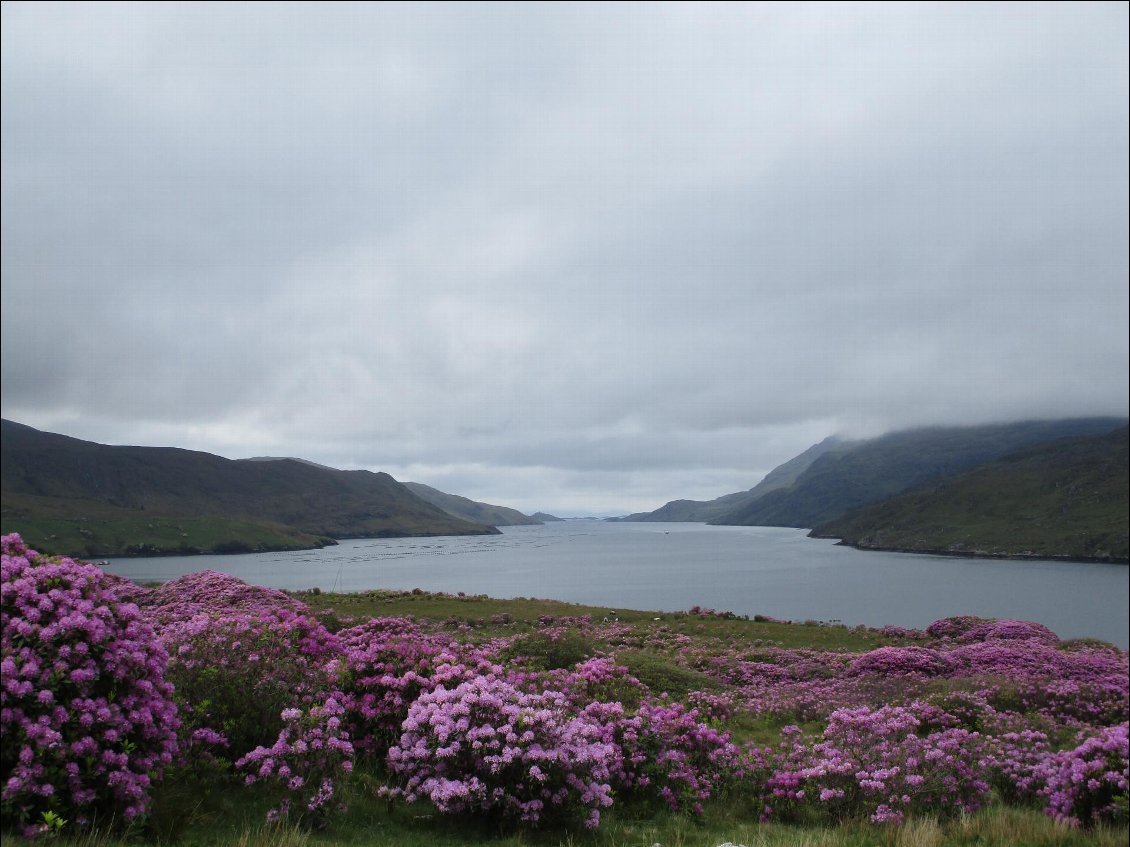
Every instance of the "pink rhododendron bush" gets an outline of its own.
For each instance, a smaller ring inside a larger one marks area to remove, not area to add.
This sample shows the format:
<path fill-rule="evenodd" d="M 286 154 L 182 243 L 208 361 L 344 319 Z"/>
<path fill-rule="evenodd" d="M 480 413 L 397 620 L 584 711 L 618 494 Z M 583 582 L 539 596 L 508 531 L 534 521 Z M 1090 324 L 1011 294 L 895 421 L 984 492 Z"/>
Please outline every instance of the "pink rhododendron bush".
<path fill-rule="evenodd" d="M 211 570 L 174 579 L 141 598 L 142 609 L 155 626 L 157 637 L 170 655 L 167 677 L 174 684 L 186 727 L 199 731 L 196 737 L 208 737 L 234 759 L 256 748 L 273 743 L 283 725 L 281 714 L 284 709 L 309 706 L 333 686 L 329 662 L 340 653 L 340 642 L 297 601 L 282 592 L 249 585 L 231 576 Z"/>
<path fill-rule="evenodd" d="M 420 696 L 410 708 L 399 744 L 388 751 L 390 771 L 404 780 L 384 793 L 411 801 L 426 797 L 440 812 L 479 812 L 529 824 L 580 819 L 590 828 L 599 825 L 601 809 L 612 805 L 611 775 L 619 750 L 602 739 L 602 726 L 570 711 L 563 693 L 551 691 L 528 695 L 504 680 L 487 675 L 470 680 L 449 691 L 441 687 Z"/>
<path fill-rule="evenodd" d="M 688 708 L 678 703 L 644 702 L 636 710 L 625 710 L 620 703 L 593 703 L 584 710 L 584 715 L 604 727 L 604 737 L 616 745 L 616 766 L 612 774 L 619 794 L 627 799 L 653 801 L 678 812 L 703 815 L 706 801 L 740 785 L 748 773 L 747 758 L 760 759 L 760 751 L 745 753 L 733 742 L 729 734 L 709 724 L 696 707 Z"/>
<path fill-rule="evenodd" d="M 121 580 L 106 575 L 100 568 L 65 558 L 50 559 L 28 549 L 17 535 L 2 538 L 2 699 L 0 703 L 2 806 L 5 818 L 33 827 L 48 811 L 76 821 L 134 819 L 146 811 L 153 782 L 176 756 L 178 717 L 172 687 L 165 679 L 167 654 L 135 603 L 123 601 Z"/>
<path fill-rule="evenodd" d="M 255 815 L 300 826 L 329 827 L 347 799 L 415 818 L 480 819 L 500 828 L 599 827 L 609 814 L 701 816 L 721 807 L 752 820 L 826 823 L 850 819 L 887 827 L 919 816 L 942 820 L 997 803 L 1033 807 L 1071 828 L 1125 823 L 1127 815 L 1128 652 L 1095 641 L 1063 642 L 1039 623 L 962 617 L 939 620 L 922 631 L 893 627 L 825 630 L 701 609 L 689 614 L 618 617 L 450 613 L 475 608 L 476 598 L 406 592 L 403 601 L 435 601 L 447 617 L 433 620 L 373 612 L 356 618 L 314 609 L 294 596 L 206 570 L 149 589 L 109 576 L 95 566 L 29 552 L 17 535 L 3 541 L 3 828 L 33 833 L 55 814 L 79 828 L 90 823 L 140 821 L 161 813 L 162 789 L 178 784 L 254 799 Z"/>
<path fill-rule="evenodd" d="M 448 638 L 426 633 L 415 623 L 399 618 L 375 618 L 338 632 L 340 651 L 331 666 L 336 673 L 336 684 L 343 693 L 348 728 L 359 751 L 380 759 L 398 742 L 411 705 L 423 694 L 441 686 L 450 689 L 483 673 L 502 670 L 482 657 L 461 649 Z"/>
<path fill-rule="evenodd" d="M 767 782 L 772 798 L 766 812 L 791 814 L 806 806 L 835 819 L 866 815 L 876 823 L 899 822 L 913 812 L 928 812 L 936 816 L 975 811 L 981 806 L 989 790 L 982 765 L 983 740 L 978 734 L 954 726 L 957 720 L 940 709 L 917 701 L 905 706 L 865 707 L 833 711 L 819 741 L 810 745 L 795 739 L 800 730 L 788 726 L 775 771 Z"/>
<path fill-rule="evenodd" d="M 284 710 L 280 716 L 285 725 L 272 747 L 258 747 L 236 762 L 236 767 L 247 770 L 246 784 L 267 780 L 273 781 L 282 789 L 284 796 L 278 807 L 268 812 L 268 819 L 273 822 L 290 817 L 293 803 L 296 810 L 295 817 L 306 822 L 322 822 L 330 813 L 335 790 L 335 779 L 342 779 L 352 771 L 353 746 L 342 726 L 341 716 L 344 712 L 337 695 L 329 697 L 322 703 L 304 712 L 295 708 Z"/>
<path fill-rule="evenodd" d="M 1045 792 L 1049 799 L 1048 812 L 1069 825 L 1092 824 L 1105 820 L 1127 822 L 1128 764 L 1128 725 L 1124 723 L 1118 726 L 1105 728 L 1073 749 L 1056 754 L 1040 765 L 1047 774 L 1047 787 Z"/>

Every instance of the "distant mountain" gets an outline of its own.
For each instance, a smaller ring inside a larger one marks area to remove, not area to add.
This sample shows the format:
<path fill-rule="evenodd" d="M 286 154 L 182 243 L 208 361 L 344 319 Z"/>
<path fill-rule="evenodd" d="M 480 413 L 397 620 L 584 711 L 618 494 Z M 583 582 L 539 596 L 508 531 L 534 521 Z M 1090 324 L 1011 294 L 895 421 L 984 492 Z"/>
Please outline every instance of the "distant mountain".
<path fill-rule="evenodd" d="M 1130 554 L 1130 468 L 1128 461 L 1130 429 L 1123 427 L 1104 435 L 1061 439 L 1013 453 L 959 475 L 945 478 L 876 504 L 861 508 L 815 528 L 812 536 L 842 538 L 844 542 L 862 548 L 971 555 L 1128 561 Z"/>
<path fill-rule="evenodd" d="M 541 523 L 558 522 L 563 522 L 564 519 L 553 515 L 542 512 L 536 512 L 531 517 Z"/>
<path fill-rule="evenodd" d="M 464 497 L 445 493 L 424 484 L 405 481 L 404 485 L 417 496 L 447 513 L 461 519 L 490 526 L 540 525 L 542 521 L 536 518 L 527 516 L 515 509 L 474 501 Z"/>
<path fill-rule="evenodd" d="M 813 446 L 771 471 L 754 487 L 746 491 L 725 495 L 710 501 L 677 500 L 669 502 L 655 511 L 629 515 L 615 520 L 634 522 L 710 522 L 724 515 L 745 508 L 770 492 L 791 486 L 796 480 L 817 458 L 832 451 L 846 449 L 854 442 L 846 442 L 833 436 Z"/>
<path fill-rule="evenodd" d="M 254 462 L 259 461 L 294 461 L 325 470 L 334 471 L 338 469 L 322 464 L 314 462 L 310 460 L 294 457 L 257 456 L 245 459 L 244 461 Z"/>
<path fill-rule="evenodd" d="M 288 458 L 269 461 L 231 460 L 205 453 L 173 448 L 106 446 L 46 432 L 5 420 L 0 431 L 0 483 L 2 532 L 20 531 L 33 546 L 55 552 L 89 556 L 144 555 L 172 552 L 213 552 L 312 547 L 340 538 L 496 534 L 495 528 L 457 519 L 419 498 L 387 474 L 331 469 Z"/>
<path fill-rule="evenodd" d="M 1125 424 L 1125 419 L 1089 418 L 1051 421 L 1031 421 L 1008 424 L 961 427 L 934 427 L 896 432 L 876 438 L 846 445 L 846 449 L 828 451 L 811 463 L 791 486 L 770 492 L 755 501 L 708 521 L 717 525 L 748 525 L 814 527 L 827 523 L 853 509 L 890 498 L 895 495 L 937 479 L 955 475 L 1023 448 L 1065 437 L 1105 434 Z"/>

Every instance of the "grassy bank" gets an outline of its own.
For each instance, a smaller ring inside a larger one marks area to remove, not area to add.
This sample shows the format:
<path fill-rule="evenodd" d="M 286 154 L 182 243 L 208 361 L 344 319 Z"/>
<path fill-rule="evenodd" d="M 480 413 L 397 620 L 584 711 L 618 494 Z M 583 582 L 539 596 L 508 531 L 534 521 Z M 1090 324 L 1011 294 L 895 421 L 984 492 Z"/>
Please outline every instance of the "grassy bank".
<path fill-rule="evenodd" d="M 437 819 L 425 808 L 388 812 L 386 808 L 354 809 L 335 823 L 332 832 L 313 832 L 297 827 L 267 825 L 248 808 L 225 807 L 212 801 L 198 805 L 196 822 L 173 838 L 157 842 L 142 836 L 107 836 L 96 833 L 73 837 L 62 836 L 49 842 L 84 847 L 133 847 L 140 844 L 164 843 L 193 847 L 472 847 L 654 847 L 718 847 L 727 843 L 747 847 L 1125 847 L 1126 831 L 1110 827 L 1084 832 L 1056 824 L 1034 809 L 994 808 L 952 821 L 923 818 L 880 830 L 866 824 L 846 823 L 835 826 L 810 826 L 750 823 L 735 811 L 716 809 L 706 819 L 696 820 L 663 814 L 638 817 L 613 813 L 597 833 L 540 831 L 504 835 L 459 821 Z M 39 844 L 9 834 L 4 843 L 25 847 Z"/>
<path fill-rule="evenodd" d="M 333 539 L 317 536 L 279 524 L 211 516 L 191 517 L 169 517 L 149 514 L 123 515 L 120 509 L 102 509 L 85 503 L 84 517 L 41 515 L 30 517 L 18 507 L 19 498 L 9 497 L 5 501 L 0 530 L 4 535 L 17 530 L 30 545 L 45 553 L 77 556 L 90 559 L 143 556 L 225 554 L 312 549 L 336 543 Z"/>

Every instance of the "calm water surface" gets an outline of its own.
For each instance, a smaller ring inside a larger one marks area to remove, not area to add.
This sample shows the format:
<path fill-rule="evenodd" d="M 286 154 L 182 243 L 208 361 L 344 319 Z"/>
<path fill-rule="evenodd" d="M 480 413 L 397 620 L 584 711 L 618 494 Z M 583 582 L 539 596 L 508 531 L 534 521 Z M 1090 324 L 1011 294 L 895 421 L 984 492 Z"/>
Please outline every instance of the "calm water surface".
<path fill-rule="evenodd" d="M 1095 637 L 1130 647 L 1130 570 L 1127 566 L 1043 561 L 974 560 L 946 557 L 860 551 L 807 537 L 804 530 L 761 527 L 711 527 L 700 524 L 610 523 L 595 521 L 569 521 L 541 526 L 504 528 L 501 536 L 346 541 L 323 550 L 229 556 L 202 556 L 112 560 L 107 570 L 138 580 L 164 580 L 207 568 L 227 572 L 249 582 L 278 588 L 356 591 L 378 588 L 462 592 L 500 597 L 539 597 L 603 606 L 678 612 L 697 605 L 749 615 L 764 614 L 783 619 L 837 621 L 850 625 L 923 627 L 938 618 L 960 614 L 1027 619 L 1045 624 L 1063 637 Z"/>

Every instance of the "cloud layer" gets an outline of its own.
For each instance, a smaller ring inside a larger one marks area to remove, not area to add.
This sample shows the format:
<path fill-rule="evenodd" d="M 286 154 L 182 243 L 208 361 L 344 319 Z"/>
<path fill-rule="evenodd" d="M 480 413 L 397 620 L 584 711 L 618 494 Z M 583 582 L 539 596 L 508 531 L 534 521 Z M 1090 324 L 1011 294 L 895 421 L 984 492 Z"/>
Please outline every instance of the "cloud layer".
<path fill-rule="evenodd" d="M 833 431 L 866 434 L 909 425 L 1128 412 L 1128 49 L 1126 5 L 477 5 L 35 5 L 3 6 L 3 416 L 107 443 L 173 444 L 234 456 L 293 454 L 336 466 L 368 467 L 525 510 L 624 512 L 751 487 L 770 468 Z"/>

